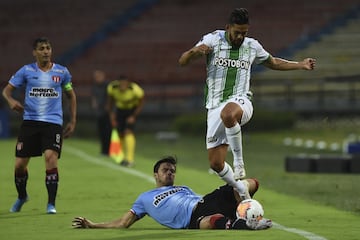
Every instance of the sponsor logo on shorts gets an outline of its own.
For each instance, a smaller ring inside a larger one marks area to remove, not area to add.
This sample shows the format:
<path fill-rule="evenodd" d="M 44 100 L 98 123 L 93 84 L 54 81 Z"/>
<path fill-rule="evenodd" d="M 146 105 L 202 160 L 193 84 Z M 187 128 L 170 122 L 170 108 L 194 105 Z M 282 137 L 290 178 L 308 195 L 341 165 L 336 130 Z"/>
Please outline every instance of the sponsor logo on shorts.
<path fill-rule="evenodd" d="M 212 137 L 208 137 L 207 140 L 208 143 L 212 143 L 217 141 L 219 139 L 215 136 L 210 136 Z"/>
<path fill-rule="evenodd" d="M 58 144 L 53 144 L 54 147 L 58 149 L 60 149 L 60 145 Z"/>
<path fill-rule="evenodd" d="M 236 97 L 235 100 L 236 101 L 242 105 L 245 103 L 244 99 L 240 97 Z"/>
<path fill-rule="evenodd" d="M 23 142 L 18 142 L 16 146 L 17 151 L 21 151 L 23 148 Z"/>

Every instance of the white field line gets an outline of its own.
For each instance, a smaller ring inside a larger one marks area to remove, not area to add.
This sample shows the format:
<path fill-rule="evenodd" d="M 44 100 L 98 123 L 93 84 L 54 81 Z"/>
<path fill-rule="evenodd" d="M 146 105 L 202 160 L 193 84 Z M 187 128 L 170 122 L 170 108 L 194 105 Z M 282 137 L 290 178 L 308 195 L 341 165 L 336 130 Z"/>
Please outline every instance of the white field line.
<path fill-rule="evenodd" d="M 115 170 L 127 173 L 144 179 L 151 183 L 155 183 L 155 182 L 154 178 L 139 171 L 133 169 L 120 166 L 110 162 L 105 161 L 90 155 L 86 153 L 85 152 L 69 146 L 66 146 L 63 150 L 67 152 L 77 156 L 83 160 L 90 162 L 94 164 L 99 165 Z"/>
<path fill-rule="evenodd" d="M 78 149 L 68 146 L 62 150 L 74 155 L 75 155 L 85 161 L 87 161 L 94 164 L 99 165 L 115 170 L 124 172 L 144 179 L 145 180 L 151 183 L 155 183 L 153 177 L 143 173 L 134 169 L 123 167 L 100 159 L 90 155 Z M 279 224 L 275 222 L 273 222 L 273 227 L 281 230 L 297 234 L 309 240 L 327 240 L 327 239 L 323 237 L 310 232 L 305 231 L 300 229 L 293 228 L 289 228 L 285 226 Z"/>
<path fill-rule="evenodd" d="M 273 222 L 273 227 L 281 230 L 297 234 L 309 240 L 328 240 L 324 237 L 320 236 L 313 233 L 302 230 L 301 229 L 291 228 L 281 225 L 275 222 Z"/>

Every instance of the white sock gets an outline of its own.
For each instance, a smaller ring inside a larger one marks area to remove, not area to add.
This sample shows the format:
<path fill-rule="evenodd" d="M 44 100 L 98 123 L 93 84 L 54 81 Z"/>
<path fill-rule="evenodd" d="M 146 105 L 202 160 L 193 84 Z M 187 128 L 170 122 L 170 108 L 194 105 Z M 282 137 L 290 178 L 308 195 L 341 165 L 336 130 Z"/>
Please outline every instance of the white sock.
<path fill-rule="evenodd" d="M 244 166 L 242 151 L 242 138 L 241 127 L 239 123 L 236 123 L 236 125 L 230 128 L 225 128 L 225 132 L 227 137 L 228 142 L 231 148 L 233 156 L 233 166 L 235 166 L 239 165 Z"/>
<path fill-rule="evenodd" d="M 238 192 L 240 196 L 244 198 L 248 193 L 247 188 L 242 181 L 236 181 L 234 178 L 234 174 L 232 169 L 230 165 L 226 162 L 225 163 L 223 170 L 218 173 L 219 177 L 231 186 Z"/>

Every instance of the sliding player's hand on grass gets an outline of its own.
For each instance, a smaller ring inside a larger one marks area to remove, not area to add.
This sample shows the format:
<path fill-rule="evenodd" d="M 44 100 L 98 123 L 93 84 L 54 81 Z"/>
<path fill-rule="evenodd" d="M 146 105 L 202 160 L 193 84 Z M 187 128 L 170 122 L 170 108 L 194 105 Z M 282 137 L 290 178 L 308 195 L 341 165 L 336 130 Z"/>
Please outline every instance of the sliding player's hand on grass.
<path fill-rule="evenodd" d="M 91 228 L 93 225 L 93 223 L 89 220 L 83 217 L 75 217 L 72 222 L 72 227 L 75 228 Z"/>

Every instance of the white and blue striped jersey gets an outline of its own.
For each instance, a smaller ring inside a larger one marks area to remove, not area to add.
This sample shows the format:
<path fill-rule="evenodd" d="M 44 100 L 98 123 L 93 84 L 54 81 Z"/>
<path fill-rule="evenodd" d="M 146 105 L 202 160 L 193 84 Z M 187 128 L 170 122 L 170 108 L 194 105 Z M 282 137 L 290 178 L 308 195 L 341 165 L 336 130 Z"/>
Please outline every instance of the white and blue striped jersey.
<path fill-rule="evenodd" d="M 63 124 L 62 93 L 63 87 L 71 82 L 71 76 L 67 68 L 63 66 L 54 63 L 52 67 L 49 71 L 45 72 L 38 68 L 37 63 L 33 63 L 24 66 L 15 73 L 9 81 L 10 84 L 16 88 L 25 86 L 24 114 L 23 117 L 24 120 L 30 120 L 46 122 L 62 125 Z"/>
<path fill-rule="evenodd" d="M 251 65 L 254 63 L 259 64 L 266 60 L 270 55 L 262 46 L 258 41 L 252 38 L 246 37 L 239 49 L 233 49 L 231 45 L 226 39 L 224 30 L 217 30 L 204 36 L 196 45 L 197 46 L 204 44 L 213 49 L 213 50 L 207 57 L 207 74 L 205 94 L 206 100 L 206 108 L 209 109 L 215 108 L 228 99 L 237 96 L 244 96 L 250 89 L 250 81 Z"/>
<path fill-rule="evenodd" d="M 163 187 L 157 188 L 143 193 L 139 196 L 133 205 L 131 210 L 139 219 L 147 215 L 151 217 L 159 223 L 170 228 L 177 229 L 182 229 L 187 228 L 190 222 L 193 209 L 202 198 L 201 196 L 196 194 L 189 188 L 185 186 L 165 186 Z"/>

